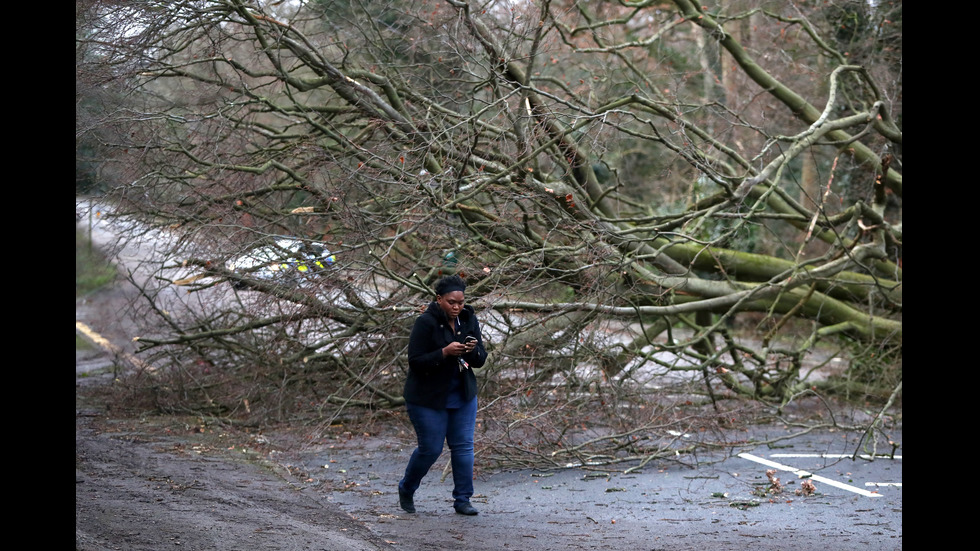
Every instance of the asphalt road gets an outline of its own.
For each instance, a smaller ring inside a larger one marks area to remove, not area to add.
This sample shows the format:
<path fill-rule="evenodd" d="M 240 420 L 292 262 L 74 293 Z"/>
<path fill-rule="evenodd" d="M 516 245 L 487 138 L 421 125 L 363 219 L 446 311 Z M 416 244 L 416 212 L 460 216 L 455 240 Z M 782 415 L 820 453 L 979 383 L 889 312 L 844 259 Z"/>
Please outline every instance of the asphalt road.
<path fill-rule="evenodd" d="M 551 472 L 520 471 L 478 475 L 473 501 L 482 514 L 465 520 L 451 511 L 451 477 L 441 480 L 441 459 L 416 494 L 417 515 L 405 514 L 398 507 L 394 487 L 411 451 L 373 438 L 362 438 L 306 451 L 301 459 L 315 486 L 328 493 L 329 499 L 388 541 L 397 542 L 402 549 L 448 549 L 487 550 L 496 549 L 549 550 L 570 549 L 691 550 L 898 550 L 902 548 L 902 458 L 851 459 L 859 444 L 856 434 L 827 431 L 800 437 L 779 448 L 749 449 L 716 463 L 702 463 L 693 469 L 676 462 L 663 462 L 629 473 L 574 469 Z M 765 471 L 775 468 L 783 492 L 767 493 L 773 484 Z M 809 496 L 797 495 L 805 480 L 812 481 L 815 491 Z M 891 436 L 900 442 L 901 431 Z"/>

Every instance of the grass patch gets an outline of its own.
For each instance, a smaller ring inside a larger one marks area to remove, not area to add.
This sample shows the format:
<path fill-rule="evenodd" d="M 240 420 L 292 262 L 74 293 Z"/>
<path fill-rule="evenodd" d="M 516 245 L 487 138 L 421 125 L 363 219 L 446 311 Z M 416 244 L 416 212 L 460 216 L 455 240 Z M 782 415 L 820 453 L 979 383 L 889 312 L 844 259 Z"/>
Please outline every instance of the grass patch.
<path fill-rule="evenodd" d="M 79 336 L 76 331 L 76 351 L 83 350 L 93 350 L 97 348 L 85 338 Z"/>
<path fill-rule="evenodd" d="M 117 276 L 117 269 L 100 250 L 92 244 L 88 236 L 76 227 L 76 298 L 86 295 L 114 282 Z"/>

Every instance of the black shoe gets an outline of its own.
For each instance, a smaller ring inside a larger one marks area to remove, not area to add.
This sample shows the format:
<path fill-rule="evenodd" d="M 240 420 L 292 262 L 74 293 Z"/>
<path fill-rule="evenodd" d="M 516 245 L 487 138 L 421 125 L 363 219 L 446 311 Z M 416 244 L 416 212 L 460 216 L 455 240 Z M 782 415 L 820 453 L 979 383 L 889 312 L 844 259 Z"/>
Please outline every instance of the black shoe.
<path fill-rule="evenodd" d="M 405 511 L 409 513 L 415 513 L 416 511 L 414 506 L 413 495 L 403 491 L 400 487 L 398 490 L 400 507 Z"/>
<path fill-rule="evenodd" d="M 458 514 L 467 515 L 477 515 L 478 511 L 468 502 L 457 504 L 454 505 L 455 510 Z"/>

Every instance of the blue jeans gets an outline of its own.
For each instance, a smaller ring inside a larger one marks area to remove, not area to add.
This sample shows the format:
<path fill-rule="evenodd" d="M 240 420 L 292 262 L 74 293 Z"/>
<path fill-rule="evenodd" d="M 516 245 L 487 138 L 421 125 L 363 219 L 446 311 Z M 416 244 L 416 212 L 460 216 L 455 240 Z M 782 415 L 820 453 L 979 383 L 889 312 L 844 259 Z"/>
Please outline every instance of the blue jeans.
<path fill-rule="evenodd" d="M 470 402 L 459 408 L 433 409 L 407 403 L 407 410 L 417 436 L 418 445 L 412 454 L 402 479 L 399 483 L 400 490 L 411 495 L 418 489 L 422 480 L 443 451 L 443 441 L 449 445 L 454 485 L 453 495 L 455 504 L 467 503 L 473 494 L 474 436 L 477 405 L 475 396 Z"/>

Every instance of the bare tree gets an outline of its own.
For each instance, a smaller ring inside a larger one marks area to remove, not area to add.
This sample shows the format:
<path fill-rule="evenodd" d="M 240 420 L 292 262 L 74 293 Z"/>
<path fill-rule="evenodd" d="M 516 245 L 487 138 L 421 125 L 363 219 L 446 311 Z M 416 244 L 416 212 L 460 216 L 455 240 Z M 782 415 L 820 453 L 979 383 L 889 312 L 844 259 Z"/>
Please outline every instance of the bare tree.
<path fill-rule="evenodd" d="M 77 74 L 102 76 L 124 98 L 95 118 L 126 127 L 100 142 L 121 168 L 106 171 L 114 212 L 174 236 L 173 247 L 140 283 L 154 331 L 141 337 L 142 353 L 166 368 L 169 385 L 153 387 L 160 407 L 212 408 L 215 413 L 287 418 L 312 409 L 329 419 L 352 407 L 384 408 L 400 404 L 407 333 L 439 274 L 459 272 L 487 330 L 491 359 L 482 375 L 502 459 L 550 464 L 647 458 L 677 451 L 675 432 L 696 432 L 759 404 L 786 405 L 802 394 L 864 390 L 867 382 L 900 392 L 902 335 L 901 214 L 901 42 L 887 26 L 900 24 L 901 4 L 778 2 L 725 2 L 712 9 L 685 0 L 629 2 L 306 1 L 266 2 L 240 0 L 78 4 Z M 276 237 L 331 249 L 327 266 L 300 251 L 274 247 Z M 279 250 L 275 278 L 263 266 L 237 270 L 233 260 Z M 842 358 L 845 378 L 812 380 L 810 373 Z M 161 307 L 161 295 L 177 289 L 187 308 Z M 92 96 L 77 84 L 79 102 Z"/>

